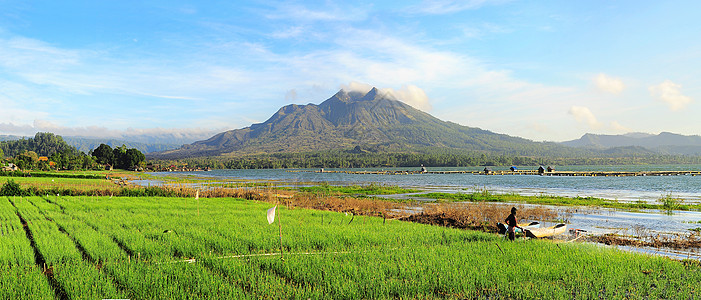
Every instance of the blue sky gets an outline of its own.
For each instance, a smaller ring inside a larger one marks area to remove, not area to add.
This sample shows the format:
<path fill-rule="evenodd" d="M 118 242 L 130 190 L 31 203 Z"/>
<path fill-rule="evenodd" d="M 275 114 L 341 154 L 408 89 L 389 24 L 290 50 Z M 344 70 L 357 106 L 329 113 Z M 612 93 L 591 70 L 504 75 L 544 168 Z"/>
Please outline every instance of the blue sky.
<path fill-rule="evenodd" d="M 203 138 L 215 133 L 264 121 L 286 104 L 320 103 L 342 88 L 363 90 L 373 86 L 390 91 L 400 99 L 443 120 L 536 140 L 562 141 L 578 138 L 584 133 L 617 134 L 631 132 L 701 134 L 701 88 L 701 21 L 697 20 L 701 5 L 698 1 L 512 1 L 492 0 L 342 1 L 0 1 L 0 134 L 31 135 L 42 130 L 64 135 L 119 137 L 166 134 Z"/>

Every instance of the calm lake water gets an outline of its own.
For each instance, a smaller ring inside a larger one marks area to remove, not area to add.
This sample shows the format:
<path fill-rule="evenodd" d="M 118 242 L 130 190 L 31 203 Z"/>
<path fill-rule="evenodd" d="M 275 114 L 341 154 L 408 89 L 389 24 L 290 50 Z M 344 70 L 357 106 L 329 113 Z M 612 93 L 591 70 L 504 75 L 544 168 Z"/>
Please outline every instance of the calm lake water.
<path fill-rule="evenodd" d="M 368 184 L 372 183 L 417 188 L 434 191 L 463 192 L 485 189 L 495 193 L 515 193 L 525 195 L 537 195 L 588 196 L 625 201 L 638 201 L 655 202 L 660 198 L 670 194 L 689 203 L 701 203 L 701 176 L 682 175 L 678 176 L 590 177 L 519 175 L 495 175 L 491 176 L 467 174 L 434 174 L 388 175 L 331 173 L 319 173 L 315 170 L 276 170 L 215 170 L 207 172 L 176 172 L 185 175 L 200 176 L 204 178 L 212 178 L 280 181 L 293 185 L 324 182 L 331 184 Z M 557 171 L 664 171 L 701 170 L 701 165 L 655 165 L 651 166 L 556 166 Z M 418 170 L 418 168 L 410 168 L 326 169 L 327 171 L 336 170 L 367 171 L 388 170 Z M 483 170 L 483 166 L 471 168 L 429 168 L 429 171 Z M 509 167 L 496 167 L 492 170 L 507 170 Z M 152 173 L 156 175 L 172 175 L 175 173 Z M 533 169 L 537 167 L 518 167 L 522 170 Z"/>

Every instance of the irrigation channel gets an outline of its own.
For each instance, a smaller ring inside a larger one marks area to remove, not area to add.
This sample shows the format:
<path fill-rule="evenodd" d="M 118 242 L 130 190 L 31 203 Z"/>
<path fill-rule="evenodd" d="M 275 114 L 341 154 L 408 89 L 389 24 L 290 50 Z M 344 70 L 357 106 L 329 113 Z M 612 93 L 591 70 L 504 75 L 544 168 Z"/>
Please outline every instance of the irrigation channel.
<path fill-rule="evenodd" d="M 173 172 L 151 173 L 155 179 L 135 182 L 144 185 L 156 185 L 165 182 L 158 180 L 158 176 L 180 176 L 202 180 L 202 185 L 211 184 L 228 180 L 242 180 L 262 183 L 267 182 L 280 186 L 303 186 L 323 183 L 333 185 L 354 185 L 377 184 L 413 188 L 428 192 L 467 193 L 485 190 L 495 194 L 510 193 L 528 196 L 546 195 L 572 197 L 593 197 L 624 202 L 641 202 L 659 204 L 659 199 L 669 195 L 687 204 L 697 204 L 701 202 L 701 165 L 654 165 L 650 166 L 558 166 L 556 171 L 539 177 L 537 169 L 530 167 L 518 167 L 519 171 L 511 171 L 508 167 L 492 168 L 486 175 L 483 167 L 461 168 L 430 168 L 424 173 L 418 168 L 330 169 L 264 170 L 215 170 L 207 172 Z M 691 234 L 691 230 L 701 227 L 701 211 L 680 211 L 666 212 L 653 210 L 635 211 L 624 211 L 612 209 L 547 206 L 562 213 L 561 219 L 567 222 L 570 229 L 579 229 L 591 235 L 614 234 L 636 236 L 677 236 Z M 627 250 L 666 255 L 675 258 L 690 258 L 701 259 L 701 249 L 680 252 L 651 248 L 624 247 Z M 411 194 L 384 196 L 385 197 L 424 200 Z"/>

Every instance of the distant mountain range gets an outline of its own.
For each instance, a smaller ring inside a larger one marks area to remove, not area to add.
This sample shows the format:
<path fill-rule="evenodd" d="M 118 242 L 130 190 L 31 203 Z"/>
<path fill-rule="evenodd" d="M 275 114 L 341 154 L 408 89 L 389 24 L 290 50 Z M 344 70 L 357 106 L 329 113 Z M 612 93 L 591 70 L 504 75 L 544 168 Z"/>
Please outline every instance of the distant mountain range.
<path fill-rule="evenodd" d="M 459 149 L 521 155 L 553 154 L 572 153 L 572 149 L 555 143 L 543 143 L 443 121 L 397 100 L 390 95 L 381 93 L 378 89 L 374 88 L 367 93 L 349 92 L 342 90 L 320 104 L 297 105 L 293 104 L 282 107 L 267 121 L 247 127 L 220 133 L 206 140 L 196 142 L 176 150 L 153 153 L 147 157 L 153 158 L 172 159 L 191 157 L 246 154 L 315 151 L 335 149 L 355 149 L 355 151 L 377 151 L 398 152 L 426 147 Z"/>
<path fill-rule="evenodd" d="M 664 154 L 687 155 L 701 155 L 701 136 L 696 135 L 688 136 L 666 132 L 663 132 L 657 135 L 642 133 L 632 133 L 621 135 L 600 135 L 587 133 L 579 139 L 570 141 L 562 142 L 562 144 L 567 146 L 597 150 L 607 150 L 619 148 L 642 148 L 639 150 L 655 153 Z"/>

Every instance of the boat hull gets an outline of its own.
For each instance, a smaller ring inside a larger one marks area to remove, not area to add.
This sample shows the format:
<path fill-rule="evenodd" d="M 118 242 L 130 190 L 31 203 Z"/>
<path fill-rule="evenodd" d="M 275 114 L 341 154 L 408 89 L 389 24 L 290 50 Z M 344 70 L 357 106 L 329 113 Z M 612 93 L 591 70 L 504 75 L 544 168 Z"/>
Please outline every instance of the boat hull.
<path fill-rule="evenodd" d="M 525 236 L 533 238 L 541 238 L 555 236 L 566 232 L 567 225 L 562 223 L 550 227 L 544 228 L 534 228 L 525 230 Z"/>

